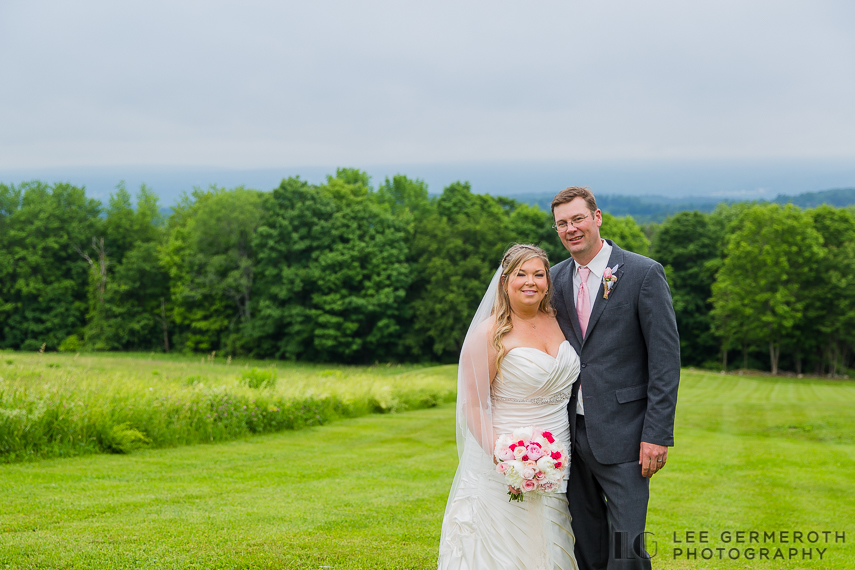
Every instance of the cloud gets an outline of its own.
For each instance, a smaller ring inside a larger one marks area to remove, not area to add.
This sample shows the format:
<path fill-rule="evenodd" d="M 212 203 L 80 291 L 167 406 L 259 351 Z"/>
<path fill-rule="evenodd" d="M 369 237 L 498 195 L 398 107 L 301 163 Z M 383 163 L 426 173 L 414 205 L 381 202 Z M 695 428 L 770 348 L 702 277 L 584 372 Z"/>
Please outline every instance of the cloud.
<path fill-rule="evenodd" d="M 187 164 L 239 167 L 506 160 L 573 160 L 855 156 L 852 67 L 855 41 L 849 32 L 855 12 L 846 2 L 625 2 L 598 3 L 542 1 L 536 3 L 438 0 L 429 3 L 369 2 L 6 2 L 0 9 L 0 70 L 5 86 L 0 95 L 0 168 L 76 165 Z"/>

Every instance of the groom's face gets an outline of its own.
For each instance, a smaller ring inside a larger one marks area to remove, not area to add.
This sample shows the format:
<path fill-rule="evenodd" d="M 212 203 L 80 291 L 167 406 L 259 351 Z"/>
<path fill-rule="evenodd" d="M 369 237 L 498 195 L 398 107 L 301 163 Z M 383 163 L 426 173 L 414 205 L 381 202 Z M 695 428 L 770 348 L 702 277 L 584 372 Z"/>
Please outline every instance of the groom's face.
<path fill-rule="evenodd" d="M 601 240 L 599 229 L 602 223 L 602 215 L 599 209 L 594 212 L 588 209 L 587 204 L 583 198 L 577 196 L 572 201 L 556 206 L 553 212 L 555 222 L 560 226 L 562 221 L 567 224 L 566 231 L 559 230 L 559 236 L 564 246 L 578 263 L 585 265 L 594 257 L 601 247 Z"/>

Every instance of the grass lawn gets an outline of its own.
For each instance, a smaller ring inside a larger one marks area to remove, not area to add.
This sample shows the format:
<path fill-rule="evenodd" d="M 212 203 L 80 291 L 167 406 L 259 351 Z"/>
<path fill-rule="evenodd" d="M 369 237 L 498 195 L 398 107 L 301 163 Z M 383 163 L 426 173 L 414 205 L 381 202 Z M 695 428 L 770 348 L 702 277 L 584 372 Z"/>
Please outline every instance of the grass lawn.
<path fill-rule="evenodd" d="M 452 404 L 437 408 L 340 420 L 328 425 L 219 443 L 139 451 L 129 455 L 96 455 L 0 465 L 0 568 L 434 568 L 441 517 L 456 461 Z M 855 569 L 855 382 L 722 375 L 684 371 L 677 416 L 677 446 L 670 451 L 668 467 L 653 479 L 648 529 L 657 550 L 653 568 L 772 568 Z M 775 541 L 759 544 L 723 542 L 722 532 L 751 531 L 776 532 Z M 745 560 L 748 549 L 768 548 L 770 559 L 780 547 L 784 559 Z M 707 543 L 686 544 L 687 532 L 707 531 Z M 832 531 L 828 542 L 807 543 L 810 531 Z M 697 548 L 697 560 L 674 556 L 674 548 Z M 794 530 L 802 533 L 802 543 L 792 543 Z M 810 549 L 812 559 L 802 560 L 802 550 Z M 845 542 L 835 541 L 835 532 L 845 533 Z M 709 548 L 713 559 L 704 560 L 703 548 Z M 785 544 L 779 532 L 788 531 Z"/>
<path fill-rule="evenodd" d="M 653 532 L 659 551 L 659 568 L 855 568 L 855 494 L 851 493 L 855 476 L 855 383 L 814 379 L 796 379 L 761 376 L 732 376 L 684 371 L 678 401 L 676 447 L 669 452 L 669 468 L 653 480 L 648 530 Z M 787 543 L 735 543 L 735 531 L 787 531 Z M 686 544 L 686 531 L 708 531 L 708 543 Z M 805 536 L 811 531 L 832 531 L 830 542 L 809 543 Z M 770 558 L 779 547 L 786 559 L 760 561 L 758 548 L 769 548 Z M 702 560 L 702 548 L 711 548 L 715 560 Z M 687 559 L 686 549 L 696 547 L 698 559 Z M 730 560 L 727 550 L 738 548 L 738 560 Z M 793 542 L 793 531 L 803 532 L 803 542 Z M 753 548 L 755 559 L 746 561 L 745 553 Z M 684 554 L 675 559 L 674 548 L 683 548 Z M 812 549 L 810 559 L 803 558 L 802 550 Z M 845 542 L 835 541 L 837 531 L 843 533 Z M 725 542 L 721 534 L 730 531 L 731 542 Z M 789 548 L 797 548 L 797 555 L 791 559 Z M 818 547 L 827 549 L 820 561 Z"/>
<path fill-rule="evenodd" d="M 452 404 L 438 408 L 392 415 L 374 415 L 295 432 L 257 436 L 242 441 L 140 452 L 126 456 L 101 455 L 0 466 L 0 488 L 5 504 L 0 515 L 0 568 L 107 568 L 428 568 L 434 565 L 438 529 L 456 459 Z"/>

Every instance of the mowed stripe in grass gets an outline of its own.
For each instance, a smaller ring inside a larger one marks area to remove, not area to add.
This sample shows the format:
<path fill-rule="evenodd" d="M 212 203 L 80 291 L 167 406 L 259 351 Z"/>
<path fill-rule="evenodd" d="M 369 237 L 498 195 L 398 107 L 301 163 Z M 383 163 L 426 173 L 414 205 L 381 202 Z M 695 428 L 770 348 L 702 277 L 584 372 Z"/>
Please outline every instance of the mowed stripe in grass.
<path fill-rule="evenodd" d="M 7 500 L 0 514 L 0 567 L 29 568 L 434 568 L 442 514 L 456 462 L 453 404 L 401 414 L 367 416 L 300 431 L 258 436 L 244 441 L 141 452 L 127 456 L 94 456 L 0 466 L 0 491 Z M 653 479 L 648 528 L 657 544 L 654 568 L 774 568 L 849 569 L 855 567 L 855 500 L 851 491 L 855 475 L 855 392 L 851 383 L 777 378 L 725 376 L 684 371 L 677 417 L 677 446 L 670 451 L 668 467 Z M 722 531 L 846 531 L 844 544 L 725 544 L 720 538 Z M 813 547 L 813 559 L 745 560 L 747 548 Z M 697 559 L 674 558 L 675 536 L 707 530 L 710 542 L 698 545 Z M 740 559 L 733 561 L 715 549 L 739 547 Z M 713 548 L 714 559 L 703 560 L 701 548 Z M 826 548 L 822 561 L 815 548 Z"/>
<path fill-rule="evenodd" d="M 15 568 L 286 568 L 428 568 L 434 565 L 439 526 L 456 460 L 453 404 L 431 410 L 342 421 L 332 425 L 226 443 L 166 450 L 151 450 L 128 456 L 95 456 L 0 466 L 0 490 L 8 500 L 0 517 L 0 563 Z"/>
<path fill-rule="evenodd" d="M 851 492 L 855 472 L 855 385 L 850 382 L 758 376 L 735 376 L 683 371 L 676 423 L 676 446 L 669 451 L 668 467 L 652 480 L 648 528 L 658 548 L 658 568 L 830 568 L 849 569 L 855 567 L 855 495 Z M 787 531 L 787 542 L 759 543 L 742 542 L 736 543 L 736 530 L 767 532 Z M 760 548 L 767 548 L 770 559 L 780 547 L 785 559 L 759 560 Z M 845 542 L 835 541 L 836 533 L 828 544 L 822 531 L 845 532 Z M 805 537 L 812 530 L 823 538 L 812 544 Z M 698 543 L 699 531 L 708 531 L 708 543 Z M 688 545 L 686 531 L 695 531 L 695 543 Z M 793 531 L 803 532 L 802 542 L 793 542 Z M 791 559 L 789 548 L 797 548 L 797 554 Z M 697 559 L 687 552 L 696 548 Z M 675 549 L 682 549 L 682 554 L 675 557 Z M 825 549 L 822 560 L 817 549 Z"/>

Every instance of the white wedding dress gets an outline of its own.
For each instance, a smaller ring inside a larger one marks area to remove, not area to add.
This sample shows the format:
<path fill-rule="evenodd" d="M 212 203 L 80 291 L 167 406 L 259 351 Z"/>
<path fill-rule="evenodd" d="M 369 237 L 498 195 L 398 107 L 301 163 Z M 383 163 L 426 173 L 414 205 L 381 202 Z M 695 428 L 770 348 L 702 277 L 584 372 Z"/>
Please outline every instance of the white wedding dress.
<path fill-rule="evenodd" d="M 492 459 L 473 438 L 468 437 L 460 461 L 474 466 L 461 473 L 449 501 L 443 522 L 438 563 L 439 570 L 496 570 L 515 569 L 538 570 L 578 570 L 574 552 L 574 537 L 565 493 L 569 469 L 560 490 L 552 494 L 524 496 L 524 502 L 509 502 L 508 489 L 503 476 L 497 473 Z M 571 387 L 579 372 L 579 358 L 569 342 L 563 341 L 556 358 L 535 348 L 520 347 L 510 350 L 503 360 L 501 377 L 497 377 L 490 386 L 493 428 L 496 436 L 530 425 L 550 431 L 564 443 L 570 453 L 570 433 L 567 408 Z"/>

